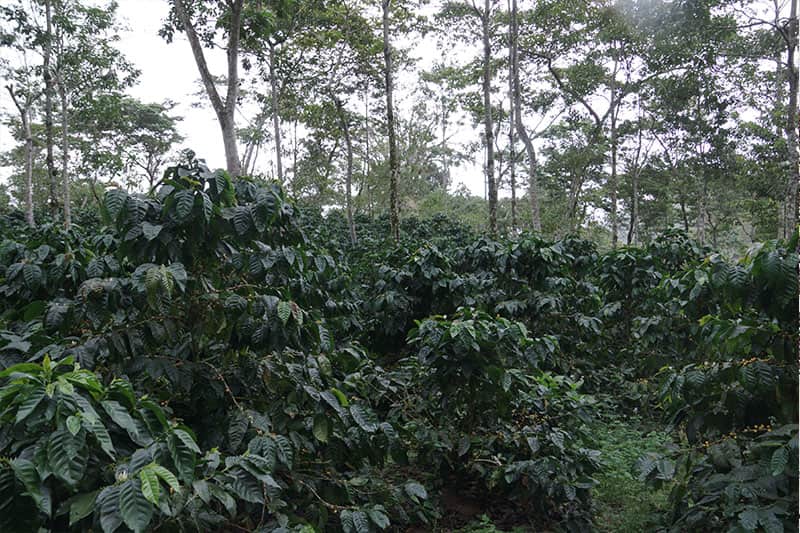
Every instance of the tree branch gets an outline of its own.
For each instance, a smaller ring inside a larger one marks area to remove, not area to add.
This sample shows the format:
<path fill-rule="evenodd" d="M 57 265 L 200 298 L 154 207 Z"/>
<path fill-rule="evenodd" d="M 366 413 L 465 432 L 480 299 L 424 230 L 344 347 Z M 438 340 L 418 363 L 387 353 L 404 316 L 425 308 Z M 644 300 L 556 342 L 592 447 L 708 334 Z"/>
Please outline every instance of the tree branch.
<path fill-rule="evenodd" d="M 200 40 L 185 8 L 184 0 L 175 0 L 175 11 L 177 16 L 180 20 L 188 39 L 205 88 L 214 109 L 218 115 L 224 115 L 226 104 L 222 102 L 221 98 L 214 83 L 214 80 L 209 70 Z"/>

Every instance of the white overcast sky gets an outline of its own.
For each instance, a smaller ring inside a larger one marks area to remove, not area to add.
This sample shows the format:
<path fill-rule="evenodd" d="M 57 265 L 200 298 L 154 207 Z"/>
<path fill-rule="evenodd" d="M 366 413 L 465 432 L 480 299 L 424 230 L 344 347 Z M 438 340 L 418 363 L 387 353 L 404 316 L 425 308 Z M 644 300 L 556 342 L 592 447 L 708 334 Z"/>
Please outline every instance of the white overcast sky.
<path fill-rule="evenodd" d="M 183 117 L 179 127 L 186 140 L 181 147 L 191 148 L 201 157 L 205 158 L 212 168 L 224 166 L 224 155 L 219 128 L 211 106 L 195 107 L 190 104 L 198 101 L 199 86 L 197 69 L 188 43 L 182 34 L 176 34 L 174 42 L 168 44 L 157 34 L 169 10 L 168 0 L 119 0 L 118 16 L 127 29 L 120 34 L 119 48 L 141 72 L 138 84 L 129 89 L 129 93 L 146 102 L 159 102 L 169 99 L 179 104 L 174 113 Z M 417 69 L 430 68 L 435 61 L 464 59 L 457 49 L 449 48 L 442 50 L 438 48 L 434 37 L 417 37 L 412 44 L 412 54 L 418 58 Z M 474 195 L 484 196 L 484 182 L 481 153 L 476 153 L 474 163 L 452 169 L 453 189 L 463 183 Z M 397 104 L 400 114 L 412 103 L 412 92 L 417 73 L 400 73 Z M 462 117 L 452 141 L 461 145 L 480 140 L 480 132 Z M 212 73 L 224 74 L 225 69 L 225 54 L 221 49 L 207 50 L 206 54 Z M 267 151 L 262 153 L 257 170 L 268 172 L 274 151 L 268 146 Z M 15 142 L 7 128 L 0 127 L 0 150 L 5 150 Z M 6 90 L 0 91 L 0 110 L 10 114 L 15 112 Z M 767 14 L 771 7 L 767 1 L 758 0 L 747 7 L 760 7 Z M 236 116 L 238 125 L 244 124 L 248 109 Z M 0 182 L 5 181 L 11 170 L 0 168 Z M 425 10 L 432 12 L 439 1 L 435 0 Z M 461 53 L 471 56 L 477 51 L 472 49 Z M 789 2 L 780 0 L 784 11 Z M 530 117 L 534 126 L 538 119 Z M 202 100 L 207 101 L 203 93 Z"/>
<path fill-rule="evenodd" d="M 169 10 L 166 0 L 119 0 L 119 18 L 129 28 L 121 36 L 119 47 L 124 53 L 141 71 L 139 83 L 129 91 L 134 96 L 144 101 L 158 102 L 167 99 L 180 103 L 175 113 L 183 117 L 180 129 L 186 139 L 183 145 L 194 150 L 198 155 L 205 158 L 211 167 L 223 167 L 225 162 L 220 131 L 213 111 L 208 105 L 202 108 L 192 107 L 191 103 L 197 101 L 199 75 L 188 42 L 182 34 L 177 34 L 175 40 L 169 44 L 157 34 Z M 463 183 L 473 194 L 484 196 L 484 179 L 480 165 L 469 165 L 453 170 L 453 187 Z M 417 42 L 415 53 L 424 67 L 430 66 L 433 60 L 441 57 L 437 52 L 433 39 L 426 39 Z M 226 68 L 224 51 L 218 49 L 207 50 L 206 54 L 212 74 L 223 74 Z M 402 79 L 397 107 L 410 103 L 411 78 L 404 86 Z M 274 154 L 272 147 L 268 147 L 260 158 L 257 167 L 264 172 L 268 169 Z M 468 126 L 456 138 L 456 143 L 474 141 L 479 132 Z M 237 123 L 242 126 L 244 117 L 241 113 L 237 116 Z"/>
<path fill-rule="evenodd" d="M 209 105 L 198 107 L 190 104 L 198 102 L 199 80 L 197 68 L 188 42 L 182 34 L 176 34 L 173 42 L 169 44 L 157 34 L 170 9 L 167 0 L 118 0 L 118 18 L 126 29 L 121 32 L 117 46 L 141 72 L 138 83 L 127 92 L 145 102 L 161 102 L 168 99 L 179 104 L 173 114 L 183 117 L 178 127 L 185 139 L 180 148 L 191 148 L 213 168 L 224 167 L 225 160 L 220 131 L 213 111 Z M 484 180 L 479 160 L 477 165 L 467 165 L 452 170 L 453 188 L 463 184 L 476 195 L 484 195 Z M 418 67 L 428 67 L 441 57 L 432 38 L 426 38 L 415 42 L 414 54 L 420 59 Z M 415 76 L 401 74 L 396 105 L 400 110 L 411 103 L 411 86 Z M 225 74 L 225 54 L 221 49 L 205 50 L 211 73 Z M 468 125 L 454 137 L 456 143 L 468 143 L 478 139 L 479 132 Z M 274 148 L 268 146 L 261 153 L 257 169 L 267 173 L 274 155 Z M 16 142 L 8 129 L 0 126 L 0 150 L 4 150 Z M 17 113 L 4 89 L 0 95 L 0 110 L 9 114 Z M 0 182 L 6 182 L 12 169 L 0 167 Z M 237 125 L 244 125 L 248 109 L 237 114 Z M 20 60 L 13 56 L 6 58 L 13 62 Z M 204 92 L 201 101 L 207 102 Z"/>

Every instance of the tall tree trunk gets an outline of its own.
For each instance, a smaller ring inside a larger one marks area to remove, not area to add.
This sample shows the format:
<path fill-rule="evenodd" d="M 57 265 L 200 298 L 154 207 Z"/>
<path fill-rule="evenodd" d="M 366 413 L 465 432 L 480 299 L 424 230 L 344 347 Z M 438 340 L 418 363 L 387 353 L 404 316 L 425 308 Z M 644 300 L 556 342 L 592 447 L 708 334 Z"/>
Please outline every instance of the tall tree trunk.
<path fill-rule="evenodd" d="M 510 117 L 512 121 L 509 131 L 509 174 L 511 194 L 511 222 L 512 230 L 516 231 L 518 226 L 517 221 L 517 207 L 516 184 L 516 158 L 514 132 L 513 119 L 513 113 Z"/>
<path fill-rule="evenodd" d="M 680 194 L 679 201 L 679 205 L 681 213 L 681 216 L 683 223 L 684 232 L 688 235 L 689 231 L 689 222 L 688 215 L 686 207 L 686 198 L 684 194 Z"/>
<path fill-rule="evenodd" d="M 399 242 L 398 182 L 398 171 L 397 148 L 393 102 L 393 60 L 390 39 L 389 17 L 391 0 L 382 0 L 383 49 L 385 73 L 386 111 L 389 146 L 390 199 L 390 228 L 393 239 Z"/>
<path fill-rule="evenodd" d="M 25 108 L 23 124 L 25 139 L 25 190 L 26 220 L 30 227 L 35 226 L 33 196 L 33 137 L 31 129 L 31 119 L 30 106 Z"/>
<path fill-rule="evenodd" d="M 33 137 L 31 127 L 31 115 L 30 111 L 33 101 L 27 94 L 24 104 L 20 103 L 12 86 L 8 85 L 6 88 L 19 112 L 25 143 L 24 153 L 25 159 L 25 211 L 26 221 L 30 227 L 34 227 L 35 223 L 33 207 L 33 185 L 32 181 L 33 173 Z"/>
<path fill-rule="evenodd" d="M 702 185 L 701 197 L 700 201 L 699 212 L 697 220 L 697 239 L 701 244 L 705 244 L 706 238 L 707 201 L 707 194 L 708 192 L 706 172 L 704 168 L 701 173 Z"/>
<path fill-rule="evenodd" d="M 292 179 L 295 180 L 296 178 L 297 162 L 298 146 L 297 142 L 298 138 L 297 133 L 297 126 L 298 122 L 295 118 L 293 125 L 293 148 Z"/>
<path fill-rule="evenodd" d="M 528 191 L 531 210 L 531 224 L 534 231 L 541 232 L 541 226 L 538 183 L 537 178 L 537 165 L 535 149 L 522 121 L 521 91 L 518 46 L 518 15 L 517 0 L 511 0 L 511 15 L 510 19 L 511 29 L 510 47 L 513 83 L 513 109 L 516 132 L 524 145 L 528 162 Z"/>
<path fill-rule="evenodd" d="M 53 152 L 54 148 L 53 103 L 54 84 L 51 65 L 53 36 L 52 25 L 52 11 L 51 0 L 45 0 L 46 31 L 44 47 L 43 70 L 43 75 L 45 87 L 45 124 L 46 146 L 46 165 L 48 177 L 49 205 L 51 215 L 55 221 L 58 214 L 57 171 L 55 165 Z"/>
<path fill-rule="evenodd" d="M 491 104 L 491 59 L 490 26 L 491 0 L 485 0 L 483 13 L 481 14 L 483 49 L 483 78 L 482 82 L 484 113 L 484 138 L 486 150 L 486 163 L 485 168 L 488 193 L 489 221 L 489 230 L 492 235 L 497 235 L 497 188 L 494 173 L 494 147 L 493 120 Z"/>
<path fill-rule="evenodd" d="M 644 163 L 642 156 L 642 131 L 641 108 L 641 97 L 639 100 L 639 118 L 637 130 L 637 143 L 636 154 L 634 159 L 633 172 L 631 173 L 629 167 L 628 172 L 631 176 L 632 185 L 630 225 L 627 237 L 627 245 L 635 244 L 638 238 L 639 195 L 638 189 L 639 187 L 639 180 Z"/>
<path fill-rule="evenodd" d="M 60 26 L 56 30 L 57 42 L 57 63 L 56 80 L 60 102 L 61 136 L 61 166 L 62 196 L 64 220 L 64 227 L 68 230 L 71 226 L 71 214 L 70 181 L 68 172 L 69 154 L 68 99 L 63 74 L 64 48 L 64 32 Z M 63 20 L 64 14 L 64 0 L 60 0 L 57 5 L 57 13 Z"/>
<path fill-rule="evenodd" d="M 798 43 L 798 0 L 791 0 L 790 15 L 788 26 L 786 73 L 789 81 L 788 107 L 787 111 L 786 134 L 790 165 L 789 176 L 789 183 L 787 199 L 788 205 L 786 210 L 788 217 L 785 225 L 787 237 L 797 231 L 798 225 L 798 214 L 800 210 L 800 195 L 798 195 L 798 186 L 800 182 L 800 154 L 798 154 L 798 113 L 797 109 L 798 103 L 798 71 L 795 61 Z"/>
<path fill-rule="evenodd" d="M 774 54 L 776 87 L 775 96 L 775 107 L 774 112 L 775 116 L 781 116 L 783 113 L 783 108 L 785 104 L 786 92 L 786 73 L 784 69 L 783 49 L 776 49 Z M 788 219 L 787 213 L 788 201 L 779 202 L 778 209 L 777 232 L 777 238 L 780 239 L 786 238 L 790 230 L 786 226 Z M 777 29 L 781 25 L 781 7 L 778 0 L 773 0 L 774 12 L 775 17 L 773 23 Z M 775 133 L 776 137 L 785 137 L 787 133 L 785 124 L 776 121 L 775 128 Z M 790 170 L 785 177 L 786 178 L 785 189 L 787 196 L 789 195 L 789 184 L 791 180 Z M 787 39 L 785 44 L 789 45 L 789 40 Z"/>
<path fill-rule="evenodd" d="M 337 98 L 336 105 L 345 142 L 346 154 L 345 198 L 347 219 L 351 242 L 352 244 L 356 244 L 357 238 L 353 213 L 352 198 L 353 155 L 353 149 L 351 137 L 349 120 L 341 102 Z"/>
<path fill-rule="evenodd" d="M 509 25 L 509 74 L 508 78 L 509 100 L 509 173 L 511 193 L 511 222 L 512 230 L 516 232 L 517 226 L 516 175 L 516 153 L 515 149 L 514 90 L 514 46 L 512 42 L 515 38 L 512 22 Z M 509 12 L 513 11 L 509 0 Z"/>
<path fill-rule="evenodd" d="M 69 229 L 71 225 L 71 212 L 70 181 L 68 172 L 69 152 L 68 118 L 67 99 L 66 89 L 64 85 L 63 80 L 59 74 L 58 79 L 58 89 L 60 98 L 61 108 L 61 175 L 63 191 L 64 228 Z"/>
<path fill-rule="evenodd" d="M 631 210 L 631 214 L 630 225 L 627 240 L 627 245 L 635 244 L 638 238 L 639 194 L 638 190 L 639 184 L 639 178 L 640 172 L 638 168 L 636 168 L 632 176 L 632 187 Z"/>
<path fill-rule="evenodd" d="M 443 173 L 441 186 L 444 191 L 446 191 L 450 183 L 451 174 L 450 173 L 450 159 L 447 150 L 447 129 L 448 113 L 445 95 L 443 93 L 440 98 L 441 114 L 441 134 L 442 136 L 440 149 L 442 154 L 443 162 Z"/>
<path fill-rule="evenodd" d="M 617 92 L 617 83 L 616 76 L 618 68 L 616 59 L 615 61 L 610 82 L 610 131 L 611 165 L 611 173 L 609 182 L 611 201 L 611 208 L 610 212 L 611 218 L 612 248 L 616 248 L 618 244 L 618 235 L 619 229 L 617 208 L 618 208 L 617 158 L 618 154 L 617 124 L 619 104 Z"/>
<path fill-rule="evenodd" d="M 577 174 L 573 173 L 571 177 L 570 189 L 568 199 L 568 216 L 570 223 L 570 233 L 575 233 L 577 230 L 579 225 L 578 216 L 578 207 L 580 191 L 583 182 Z"/>
<path fill-rule="evenodd" d="M 277 75 L 275 64 L 275 50 L 274 45 L 270 42 L 269 49 L 269 73 L 271 89 L 272 117 L 275 141 L 277 176 L 278 174 L 278 180 L 282 185 L 284 182 L 282 156 L 282 148 L 279 109 L 279 101 Z"/>
<path fill-rule="evenodd" d="M 612 113 L 610 119 L 611 169 L 611 173 L 609 181 L 611 206 L 611 221 L 612 243 L 612 248 L 618 247 L 618 234 L 619 230 L 618 217 L 618 179 L 617 158 L 618 154 L 617 131 L 617 120 L 616 113 Z"/>
<path fill-rule="evenodd" d="M 370 138 L 369 125 L 369 91 L 365 89 L 364 112 L 364 128 L 365 144 L 364 167 L 364 185 L 367 189 L 367 211 L 370 217 L 372 215 L 372 188 L 369 182 L 370 176 L 370 146 L 369 142 Z"/>
<path fill-rule="evenodd" d="M 235 124 L 235 112 L 239 91 L 238 62 L 239 46 L 243 0 L 232 0 L 229 4 L 231 8 L 227 49 L 227 66 L 228 73 L 226 97 L 224 103 L 215 85 L 213 77 L 210 73 L 200 40 L 184 5 L 184 0 L 175 0 L 175 12 L 183 27 L 188 39 L 205 89 L 217 116 L 223 138 L 226 160 L 226 167 L 229 174 L 234 177 L 241 175 L 241 163 L 238 153 Z"/>

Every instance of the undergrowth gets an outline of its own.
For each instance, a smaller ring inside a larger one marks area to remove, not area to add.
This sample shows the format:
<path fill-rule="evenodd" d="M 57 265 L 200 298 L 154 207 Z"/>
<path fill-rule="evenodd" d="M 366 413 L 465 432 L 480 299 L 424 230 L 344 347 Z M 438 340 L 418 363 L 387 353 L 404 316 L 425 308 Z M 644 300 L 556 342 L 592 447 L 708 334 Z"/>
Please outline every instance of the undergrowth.
<path fill-rule="evenodd" d="M 637 460 L 645 453 L 659 451 L 672 440 L 672 435 L 662 430 L 649 428 L 645 421 L 635 415 L 626 416 L 614 413 L 608 415 L 592 429 L 596 447 L 601 451 L 602 463 L 601 469 L 596 477 L 598 484 L 593 492 L 596 526 L 599 531 L 619 533 L 636 533 L 655 530 L 655 518 L 666 509 L 669 487 L 665 486 L 656 490 L 649 488 L 639 478 L 635 468 Z"/>

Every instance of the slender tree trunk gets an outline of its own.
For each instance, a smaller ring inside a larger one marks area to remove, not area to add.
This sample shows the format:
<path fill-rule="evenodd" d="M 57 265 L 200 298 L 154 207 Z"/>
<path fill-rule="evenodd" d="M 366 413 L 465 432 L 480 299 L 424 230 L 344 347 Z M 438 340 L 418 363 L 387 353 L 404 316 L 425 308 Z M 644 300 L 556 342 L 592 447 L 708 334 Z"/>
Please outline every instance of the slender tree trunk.
<path fill-rule="evenodd" d="M 518 226 L 517 221 L 517 207 L 516 184 L 516 158 L 514 134 L 514 128 L 512 123 L 509 130 L 509 141 L 510 147 L 509 152 L 509 172 L 511 196 L 511 222 L 512 230 L 516 231 Z M 513 122 L 513 115 L 511 115 L 512 119 Z"/>
<path fill-rule="evenodd" d="M 43 75 L 45 87 L 45 124 L 46 146 L 46 165 L 48 177 L 49 197 L 49 207 L 51 215 L 55 221 L 58 214 L 57 171 L 55 166 L 54 157 L 53 99 L 54 91 L 54 84 L 51 65 L 53 36 L 52 25 L 52 11 L 51 0 L 45 0 L 46 31 L 44 47 L 43 70 Z"/>
<path fill-rule="evenodd" d="M 440 97 L 441 115 L 441 132 L 442 136 L 440 148 L 442 154 L 443 164 L 443 173 L 441 186 L 444 191 L 446 191 L 450 183 L 450 167 L 449 156 L 447 150 L 447 127 L 448 113 L 446 101 L 444 94 Z"/>
<path fill-rule="evenodd" d="M 243 0 L 231 0 L 230 4 L 231 10 L 229 22 L 229 32 L 227 48 L 227 61 L 228 73 L 226 97 L 224 103 L 215 85 L 214 79 L 209 70 L 203 50 L 202 45 L 184 5 L 185 0 L 175 0 L 175 12 L 183 27 L 188 39 L 203 83 L 218 119 L 223 139 L 223 144 L 225 151 L 227 172 L 232 176 L 236 177 L 241 175 L 241 163 L 238 153 L 235 124 L 235 112 L 239 91 L 238 62 L 239 46 Z"/>
<path fill-rule="evenodd" d="M 517 0 L 511 0 L 511 15 L 510 20 L 511 28 L 510 49 L 513 84 L 513 110 L 516 132 L 524 145 L 528 162 L 528 192 L 531 211 L 531 224 L 534 231 L 541 231 L 538 182 L 537 181 L 537 165 L 535 149 L 522 120 L 521 91 L 518 46 L 518 15 Z"/>
<path fill-rule="evenodd" d="M 578 227 L 578 212 L 579 194 L 581 186 L 581 180 L 577 175 L 573 174 L 572 176 L 568 203 L 569 207 L 569 211 L 568 215 L 570 222 L 570 233 L 576 232 Z"/>
<path fill-rule="evenodd" d="M 707 194 L 708 192 L 706 172 L 704 168 L 701 174 L 702 184 L 702 192 L 700 202 L 698 219 L 697 220 L 697 238 L 701 244 L 705 244 L 706 238 L 707 201 Z"/>
<path fill-rule="evenodd" d="M 679 200 L 679 206 L 680 208 L 684 231 L 688 234 L 689 232 L 689 222 L 688 215 L 686 207 L 686 200 L 685 195 L 681 194 Z"/>
<path fill-rule="evenodd" d="M 271 89 L 272 117 L 275 141 L 276 159 L 276 164 L 278 180 L 282 185 L 284 181 L 282 158 L 282 148 L 279 109 L 279 100 L 277 74 L 275 64 L 275 50 L 274 45 L 270 42 L 269 51 L 269 73 Z"/>
<path fill-rule="evenodd" d="M 516 232 L 517 226 L 516 169 L 515 133 L 514 95 L 514 53 L 512 41 L 515 39 L 513 28 L 513 23 L 509 23 L 509 74 L 508 80 L 509 100 L 509 171 L 511 194 L 511 222 L 512 230 Z M 509 12 L 513 11 L 509 0 Z"/>
<path fill-rule="evenodd" d="M 398 183 L 398 169 L 397 150 L 393 101 L 393 62 L 390 38 L 389 18 L 391 0 L 382 0 L 383 48 L 385 73 L 386 111 L 389 142 L 390 202 L 390 223 L 391 235 L 395 241 L 399 241 Z"/>
<path fill-rule="evenodd" d="M 345 142 L 346 154 L 346 160 L 345 193 L 346 211 L 351 242 L 352 244 L 356 244 L 357 240 L 356 230 L 353 213 L 352 198 L 353 155 L 353 149 L 351 137 L 349 120 L 340 101 L 336 100 L 336 104 Z"/>
<path fill-rule="evenodd" d="M 33 137 L 31 129 L 31 121 L 30 104 L 25 109 L 23 115 L 23 126 L 25 137 L 25 184 L 26 220 L 29 226 L 35 226 L 33 198 Z"/>
<path fill-rule="evenodd" d="M 297 126 L 298 122 L 295 118 L 293 125 L 293 153 L 292 180 L 296 179 L 297 159 L 298 150 L 297 149 L 298 144 L 297 143 L 298 138 L 297 133 Z"/>
<path fill-rule="evenodd" d="M 68 117 L 66 89 L 60 76 L 58 77 L 58 89 L 60 98 L 61 106 L 61 175 L 63 191 L 64 228 L 69 229 L 71 225 L 71 213 L 70 180 L 68 172 L 69 150 Z"/>
<path fill-rule="evenodd" d="M 611 172 L 609 183 L 611 200 L 611 218 L 612 248 L 618 247 L 618 234 L 619 230 L 618 217 L 618 192 L 617 159 L 618 153 L 617 130 L 617 116 L 616 111 L 612 111 L 610 118 Z M 615 101 L 612 96 L 612 106 Z"/>
<path fill-rule="evenodd" d="M 639 118 L 637 130 L 637 145 L 632 172 L 629 167 L 628 172 L 631 176 L 632 185 L 630 225 L 627 237 L 627 245 L 636 244 L 638 236 L 639 195 L 638 191 L 639 185 L 639 180 L 644 163 L 642 156 L 642 131 L 641 108 L 641 97 L 639 103 Z"/>
<path fill-rule="evenodd" d="M 798 214 L 800 210 L 800 195 L 798 195 L 798 186 L 800 182 L 800 154 L 798 154 L 798 113 L 797 109 L 798 103 L 798 71 L 795 61 L 798 43 L 798 0 L 791 0 L 790 15 L 788 26 L 788 38 L 786 72 L 789 82 L 786 134 L 790 165 L 788 195 L 787 199 L 788 205 L 786 210 L 788 218 L 785 224 L 787 237 L 797 231 L 798 225 Z"/>
<path fill-rule="evenodd" d="M 634 244 L 637 242 L 638 236 L 639 195 L 638 191 L 639 183 L 639 176 L 640 172 L 638 168 L 636 168 L 632 176 L 632 187 L 631 210 L 631 214 L 630 225 L 627 240 L 628 245 Z"/>
<path fill-rule="evenodd" d="M 484 124 L 484 137 L 486 149 L 486 164 L 485 168 L 488 193 L 489 221 L 489 230 L 492 235 L 497 235 L 497 188 L 494 173 L 494 157 L 493 120 L 491 102 L 491 59 L 490 26 L 491 0 L 484 0 L 484 10 L 481 16 L 483 47 L 483 86 Z"/>
<path fill-rule="evenodd" d="M 31 122 L 30 111 L 33 101 L 27 94 L 24 104 L 20 103 L 12 86 L 8 85 L 6 88 L 20 114 L 21 124 L 25 142 L 24 154 L 25 158 L 25 211 L 26 221 L 30 227 L 34 227 L 35 223 L 33 207 L 33 185 L 32 181 L 33 171 L 33 137 L 31 127 Z"/>
<path fill-rule="evenodd" d="M 784 70 L 783 49 L 777 49 L 774 56 L 776 87 L 774 116 L 782 116 L 786 95 L 786 74 Z M 790 229 L 786 227 L 788 219 L 787 213 L 788 201 L 779 202 L 778 210 L 777 233 L 777 239 L 786 239 Z M 781 7 L 778 0 L 773 0 L 773 4 L 775 11 L 775 16 L 774 23 L 775 27 L 780 27 L 781 15 Z M 776 137 L 783 137 L 787 135 L 786 124 L 778 123 L 775 124 L 775 133 Z M 790 171 L 786 174 L 786 193 L 789 194 L 789 184 L 791 180 Z"/>
<path fill-rule="evenodd" d="M 69 133 L 68 104 L 67 89 L 65 85 L 63 74 L 64 48 L 64 32 L 60 26 L 56 30 L 57 42 L 57 69 L 55 82 L 57 86 L 60 102 L 61 136 L 61 171 L 64 224 L 65 229 L 70 229 L 71 225 L 71 215 L 70 180 L 68 172 L 69 154 Z M 64 0 L 60 0 L 57 4 L 57 12 L 62 19 L 64 16 Z"/>
<path fill-rule="evenodd" d="M 370 178 L 371 170 L 370 134 L 369 119 L 369 93 L 368 89 L 365 93 L 365 112 L 364 117 L 365 139 L 365 186 L 367 189 L 367 213 L 371 218 L 374 213 L 374 188 Z"/>
<path fill-rule="evenodd" d="M 249 169 L 245 169 L 247 175 L 251 175 L 254 173 L 257 160 L 260 153 L 261 142 L 256 144 Z"/>

